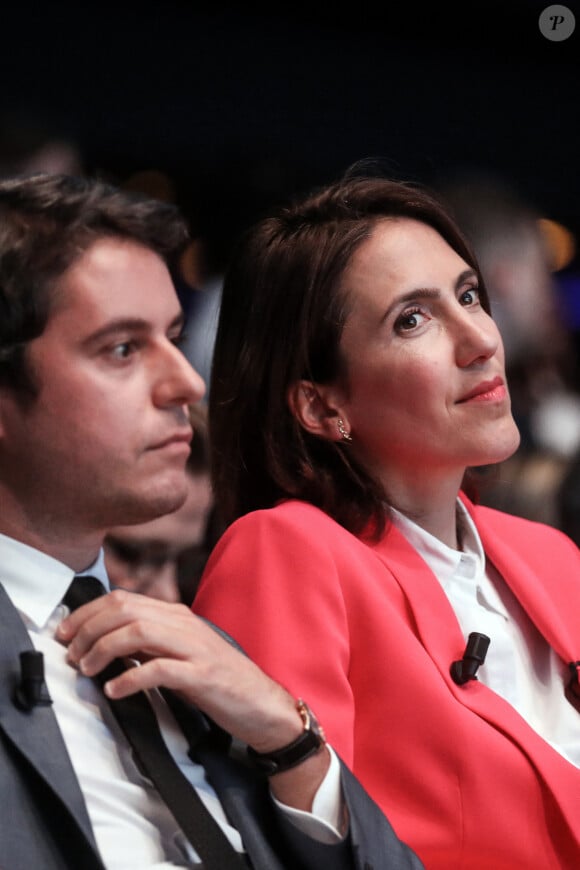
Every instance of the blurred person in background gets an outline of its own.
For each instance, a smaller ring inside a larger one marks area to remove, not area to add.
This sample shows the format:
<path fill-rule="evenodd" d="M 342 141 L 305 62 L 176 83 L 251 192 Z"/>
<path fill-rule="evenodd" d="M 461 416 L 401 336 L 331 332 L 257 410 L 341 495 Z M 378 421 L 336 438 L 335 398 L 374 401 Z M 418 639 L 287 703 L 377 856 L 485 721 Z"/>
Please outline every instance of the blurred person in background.
<path fill-rule="evenodd" d="M 439 188 L 474 247 L 489 294 L 491 308 L 505 347 L 506 367 L 514 417 L 521 435 L 520 449 L 486 477 L 481 490 L 482 503 L 531 519 L 559 525 L 556 493 L 570 461 L 580 447 L 580 396 L 577 383 L 577 353 L 574 340 L 564 315 L 555 275 L 555 258 L 539 212 L 512 184 L 493 173 L 460 173 Z"/>
<path fill-rule="evenodd" d="M 580 450 L 569 464 L 564 474 L 556 493 L 557 515 L 557 520 L 559 528 L 580 546 Z"/>
<path fill-rule="evenodd" d="M 208 385 L 210 380 L 212 358 L 220 304 L 223 279 L 222 271 L 213 267 L 209 253 L 210 247 L 207 237 L 197 236 L 185 251 L 181 261 L 181 268 L 191 289 L 188 297 L 186 331 L 182 349 L 186 357 Z"/>
<path fill-rule="evenodd" d="M 78 175 L 84 172 L 84 161 L 80 146 L 68 133 L 58 130 L 47 120 L 31 112 L 20 112 L 16 113 L 4 113 L 0 122 L 0 175 L 34 172 L 59 173 Z"/>
<path fill-rule="evenodd" d="M 184 504 L 175 511 L 142 524 L 114 527 L 107 536 L 104 543 L 106 565 L 112 585 L 151 596 L 166 601 L 191 604 L 197 584 L 217 533 L 209 469 L 209 449 L 205 405 L 197 405 L 190 408 L 190 416 L 194 434 L 186 467 L 188 492 Z"/>

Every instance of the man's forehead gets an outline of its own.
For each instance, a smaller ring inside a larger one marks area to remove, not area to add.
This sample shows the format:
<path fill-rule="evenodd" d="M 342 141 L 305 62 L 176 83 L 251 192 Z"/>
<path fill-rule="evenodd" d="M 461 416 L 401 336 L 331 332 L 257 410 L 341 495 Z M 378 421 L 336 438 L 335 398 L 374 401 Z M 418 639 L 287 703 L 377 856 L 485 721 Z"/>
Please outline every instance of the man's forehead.
<path fill-rule="evenodd" d="M 141 272 L 152 268 L 160 272 L 168 272 L 167 266 L 161 255 L 152 249 L 138 242 L 128 239 L 112 236 L 97 237 L 88 247 L 79 251 L 78 255 L 60 277 L 58 284 L 68 284 L 80 277 L 86 280 L 91 278 L 98 280 L 103 277 L 109 278 L 110 273 L 130 271 Z"/>
<path fill-rule="evenodd" d="M 85 311 L 103 319 L 124 319 L 131 318 L 148 320 L 151 313 L 157 315 L 161 310 L 165 319 L 178 320 L 181 316 L 181 307 L 166 263 L 156 252 L 140 244 L 126 240 L 106 237 L 97 240 L 67 269 L 55 283 L 52 308 L 52 313 L 81 308 Z"/>

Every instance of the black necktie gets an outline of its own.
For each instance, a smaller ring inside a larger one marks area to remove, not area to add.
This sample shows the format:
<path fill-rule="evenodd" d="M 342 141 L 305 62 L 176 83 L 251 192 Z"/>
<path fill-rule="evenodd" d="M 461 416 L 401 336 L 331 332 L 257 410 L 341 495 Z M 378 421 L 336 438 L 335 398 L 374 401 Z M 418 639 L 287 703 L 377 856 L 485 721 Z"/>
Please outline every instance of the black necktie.
<path fill-rule="evenodd" d="M 206 807 L 169 752 L 162 737 L 154 711 L 145 693 L 139 692 L 122 699 L 107 699 L 118 722 L 132 748 L 141 771 L 151 780 L 180 827 L 202 859 L 204 868 L 210 870 L 247 869 L 248 865 L 244 857 L 236 851 Z M 100 581 L 88 575 L 76 576 L 62 601 L 72 610 L 104 594 L 105 590 Z M 116 659 L 94 678 L 101 687 L 109 680 L 127 670 L 122 660 Z"/>

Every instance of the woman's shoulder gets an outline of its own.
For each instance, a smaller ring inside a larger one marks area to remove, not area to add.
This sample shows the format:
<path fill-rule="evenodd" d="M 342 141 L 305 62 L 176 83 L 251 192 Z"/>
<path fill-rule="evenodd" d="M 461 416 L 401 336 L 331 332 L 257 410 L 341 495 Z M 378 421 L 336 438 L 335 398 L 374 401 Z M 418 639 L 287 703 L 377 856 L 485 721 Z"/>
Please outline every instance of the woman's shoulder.
<path fill-rule="evenodd" d="M 206 577 L 218 571 L 235 570 L 237 576 L 246 574 L 254 580 L 257 569 L 271 571 L 273 576 L 285 577 L 287 571 L 304 576 L 314 575 L 335 578 L 337 574 L 348 575 L 353 565 L 360 564 L 360 559 L 368 559 L 369 550 L 362 542 L 323 511 L 312 504 L 297 500 L 285 500 L 270 508 L 250 512 L 239 518 L 226 529 L 216 544 L 208 560 L 205 571 Z"/>
<path fill-rule="evenodd" d="M 235 541 L 249 543 L 254 546 L 278 547 L 286 551 L 290 548 L 303 548 L 309 552 L 339 549 L 343 551 L 361 546 L 360 539 L 342 526 L 323 510 L 310 503 L 296 499 L 289 499 L 278 502 L 275 506 L 250 512 L 235 520 L 224 532 L 221 541 L 224 545 L 230 545 Z"/>
<path fill-rule="evenodd" d="M 293 528 L 311 533 L 323 528 L 327 533 L 352 537 L 351 533 L 334 520 L 331 516 L 320 508 L 310 503 L 297 499 L 286 499 L 269 508 L 252 511 L 244 515 L 235 521 L 230 528 L 254 527 L 265 526 L 273 527 Z"/>
<path fill-rule="evenodd" d="M 529 541 L 530 545 L 540 542 L 545 543 L 549 541 L 553 544 L 559 543 L 576 547 L 573 541 L 569 538 L 558 528 L 539 521 L 533 520 L 480 504 L 474 505 L 468 502 L 467 506 L 477 526 L 490 528 L 506 536 L 511 536 Z"/>

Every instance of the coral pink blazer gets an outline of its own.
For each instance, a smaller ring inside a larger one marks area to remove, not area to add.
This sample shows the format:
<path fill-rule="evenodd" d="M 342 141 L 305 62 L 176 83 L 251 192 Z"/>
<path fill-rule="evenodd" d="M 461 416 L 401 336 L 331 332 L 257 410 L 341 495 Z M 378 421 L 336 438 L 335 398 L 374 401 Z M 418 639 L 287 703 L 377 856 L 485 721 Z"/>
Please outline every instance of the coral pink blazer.
<path fill-rule="evenodd" d="M 449 667 L 464 652 L 465 640 L 447 597 L 433 573 L 397 529 L 390 526 L 379 543 L 370 544 L 350 534 L 316 507 L 297 501 L 287 501 L 272 509 L 245 515 L 228 529 L 210 557 L 193 609 L 227 630 L 265 671 L 311 704 L 325 728 L 329 740 L 385 812 L 399 836 L 417 852 L 429 870 L 569 870 L 580 867 L 580 772 L 546 743 L 506 701 L 476 680 L 459 687 L 450 679 Z M 566 663 L 580 659 L 580 550 L 558 530 L 472 504 L 464 499 L 477 525 L 487 556 L 500 572 L 542 634 Z"/>

